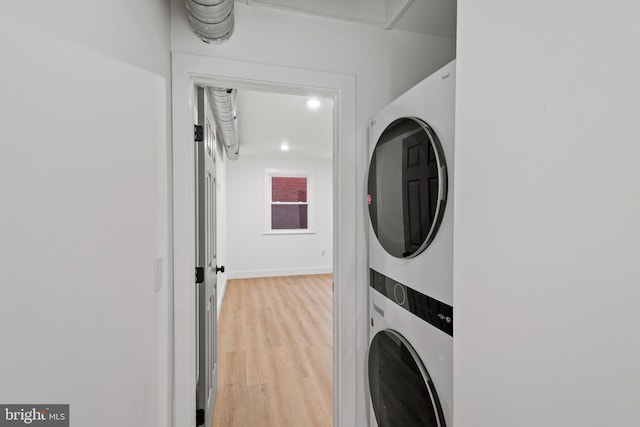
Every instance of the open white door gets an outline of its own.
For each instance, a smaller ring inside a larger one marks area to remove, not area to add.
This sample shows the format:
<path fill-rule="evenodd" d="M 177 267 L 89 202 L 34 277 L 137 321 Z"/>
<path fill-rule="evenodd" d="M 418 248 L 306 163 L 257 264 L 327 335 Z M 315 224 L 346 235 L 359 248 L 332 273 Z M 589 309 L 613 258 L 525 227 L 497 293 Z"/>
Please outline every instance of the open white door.
<path fill-rule="evenodd" d="M 216 137 L 214 121 L 206 91 L 202 88 L 197 88 L 198 114 L 195 133 L 196 157 L 196 264 L 197 287 L 195 295 L 196 301 L 196 341 L 197 345 L 196 358 L 196 378 L 197 382 L 196 397 L 197 425 L 211 426 L 217 383 L 217 271 L 224 271 L 224 267 L 218 268 L 217 264 L 216 231 L 216 161 L 215 157 Z"/>

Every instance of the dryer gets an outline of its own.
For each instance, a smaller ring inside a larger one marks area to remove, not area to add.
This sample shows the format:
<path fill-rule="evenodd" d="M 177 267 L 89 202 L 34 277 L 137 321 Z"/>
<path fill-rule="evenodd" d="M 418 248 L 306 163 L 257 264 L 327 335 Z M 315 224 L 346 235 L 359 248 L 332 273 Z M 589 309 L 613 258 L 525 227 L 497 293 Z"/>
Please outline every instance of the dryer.
<path fill-rule="evenodd" d="M 370 231 L 369 257 L 370 275 L 370 344 L 367 356 L 367 376 L 371 407 L 370 425 L 374 427 L 451 426 L 453 409 L 453 203 L 455 62 L 454 60 L 398 98 L 376 115 L 371 122 L 370 161 L 368 177 L 368 204 Z"/>

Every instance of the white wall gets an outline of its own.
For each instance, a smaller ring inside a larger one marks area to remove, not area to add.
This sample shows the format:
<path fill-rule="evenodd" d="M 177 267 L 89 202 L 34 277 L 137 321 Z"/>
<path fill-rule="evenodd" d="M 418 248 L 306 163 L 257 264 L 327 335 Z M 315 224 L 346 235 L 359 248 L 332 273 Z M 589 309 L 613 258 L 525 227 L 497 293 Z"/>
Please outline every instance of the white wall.
<path fill-rule="evenodd" d="M 172 0 L 172 51 L 284 66 L 357 75 L 359 95 L 359 121 L 365 122 L 387 103 L 450 61 L 455 57 L 455 40 L 395 30 L 389 31 L 358 24 L 354 24 L 258 6 L 248 6 L 239 2 L 235 2 L 235 30 L 230 40 L 220 44 L 205 44 L 193 34 L 188 23 L 183 0 Z"/>
<path fill-rule="evenodd" d="M 640 229 L 640 170 L 639 85 L 640 65 L 638 54 L 640 3 L 620 0 L 604 2 L 556 1 L 521 2 L 485 0 L 460 0 L 458 32 L 455 251 L 455 426 L 640 426 L 639 384 L 640 336 L 638 329 Z"/>
<path fill-rule="evenodd" d="M 235 3 L 236 28 L 232 38 L 223 44 L 205 44 L 190 32 L 183 0 L 172 0 L 171 51 L 232 59 L 242 61 L 355 75 L 357 80 L 357 132 L 356 137 L 358 162 L 353 167 L 362 186 L 357 189 L 357 198 L 362 201 L 355 214 L 361 227 L 358 231 L 358 246 L 361 250 L 355 270 L 359 276 L 357 282 L 359 310 L 357 316 L 363 320 L 355 343 L 357 358 L 361 363 L 357 372 L 358 395 L 356 425 L 366 425 L 364 363 L 368 341 L 367 316 L 368 284 L 366 250 L 365 176 L 367 165 L 367 128 L 370 118 L 389 102 L 455 57 L 455 40 L 399 31 L 389 31 L 256 6 L 247 6 L 239 2 Z"/>
<path fill-rule="evenodd" d="M 4 1 L 0 6 L 0 50 L 3 56 L 0 71 L 0 193 L 0 270 L 2 274 L 0 290 L 0 403 L 70 403 L 71 425 L 104 427 L 119 426 L 165 426 L 170 407 L 167 392 L 168 375 L 169 239 L 168 151 L 169 3 L 158 1 L 131 2 L 126 0 L 81 2 L 66 0 L 55 2 Z M 154 293 L 154 257 L 164 257 L 164 279 L 160 293 Z"/>
<path fill-rule="evenodd" d="M 227 199 L 228 225 L 228 261 L 227 266 L 230 278 L 327 273 L 332 272 L 333 242 L 332 164 L 331 160 L 247 157 L 241 155 L 237 161 L 228 162 Z M 315 223 L 312 228 L 315 234 L 265 234 L 265 169 L 276 169 L 285 171 L 310 172 L 314 190 L 310 197 Z"/>

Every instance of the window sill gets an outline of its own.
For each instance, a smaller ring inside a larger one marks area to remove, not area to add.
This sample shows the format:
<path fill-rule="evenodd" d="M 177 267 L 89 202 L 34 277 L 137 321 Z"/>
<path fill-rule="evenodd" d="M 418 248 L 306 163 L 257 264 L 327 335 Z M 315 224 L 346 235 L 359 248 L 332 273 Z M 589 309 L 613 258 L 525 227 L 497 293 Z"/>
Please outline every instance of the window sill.
<path fill-rule="evenodd" d="M 269 230 L 271 231 L 267 231 L 263 232 L 263 235 L 285 235 L 304 234 L 317 234 L 316 231 L 312 230 Z"/>

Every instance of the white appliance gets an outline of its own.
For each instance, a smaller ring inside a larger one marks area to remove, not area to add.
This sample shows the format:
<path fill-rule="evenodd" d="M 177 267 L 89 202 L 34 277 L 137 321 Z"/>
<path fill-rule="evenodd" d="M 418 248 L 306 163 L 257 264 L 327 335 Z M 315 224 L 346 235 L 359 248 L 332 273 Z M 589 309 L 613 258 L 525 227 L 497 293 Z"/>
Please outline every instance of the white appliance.
<path fill-rule="evenodd" d="M 370 345 L 368 355 L 368 385 L 371 407 L 370 425 L 376 427 L 451 426 L 453 409 L 453 291 L 452 286 L 453 264 L 453 212 L 455 61 L 452 61 L 391 103 L 375 116 L 371 123 L 370 160 L 368 183 L 368 197 L 370 224 Z"/>

